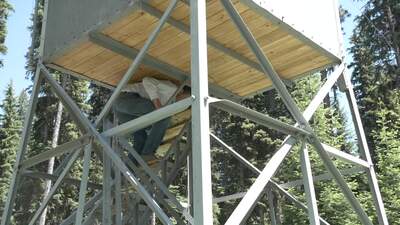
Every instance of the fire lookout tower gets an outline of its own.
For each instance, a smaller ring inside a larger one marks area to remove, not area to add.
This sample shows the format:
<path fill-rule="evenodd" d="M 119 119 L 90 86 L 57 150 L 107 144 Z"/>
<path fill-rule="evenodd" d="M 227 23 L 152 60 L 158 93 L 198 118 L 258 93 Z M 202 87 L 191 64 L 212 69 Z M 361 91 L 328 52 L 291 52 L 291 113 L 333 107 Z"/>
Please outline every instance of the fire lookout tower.
<path fill-rule="evenodd" d="M 246 220 L 259 199 L 266 194 L 269 200 L 274 198 L 271 190 L 278 192 L 307 213 L 311 224 L 328 224 L 329 218 L 320 218 L 313 182 L 327 178 L 335 181 L 363 225 L 373 225 L 368 216 L 344 179 L 345 173 L 336 167 L 331 158 L 343 160 L 355 166 L 349 172 L 364 172 L 367 177 L 380 225 L 388 225 L 387 219 L 353 91 L 343 60 L 342 41 L 337 0 L 206 0 L 46 0 L 41 36 L 40 57 L 15 167 L 1 225 L 8 225 L 13 212 L 16 193 L 21 179 L 28 174 L 41 179 L 52 179 L 54 183 L 49 193 L 32 217 L 29 225 L 34 225 L 50 200 L 62 183 L 76 185 L 79 190 L 79 207 L 60 225 L 81 224 L 122 224 L 147 225 L 153 212 L 161 224 L 213 225 L 212 204 L 239 198 L 239 204 L 227 218 L 226 225 L 246 224 Z M 209 130 L 209 107 L 214 107 L 245 118 L 288 135 L 262 170 L 258 169 Z M 28 158 L 26 150 L 40 87 L 44 81 L 49 84 L 84 134 L 81 138 Z M 191 97 L 172 103 L 136 119 L 122 124 L 108 119 L 115 101 L 125 86 L 147 76 L 154 76 L 192 87 Z M 346 94 L 358 140 L 359 158 L 322 143 L 308 123 L 317 108 L 336 83 Z M 212 197 L 210 137 L 258 176 L 247 192 L 221 197 Z M 113 90 L 112 95 L 95 121 L 90 121 L 49 72 L 49 68 L 89 81 Z M 164 154 L 157 168 L 150 168 L 124 137 L 167 117 L 172 117 L 172 122 L 158 150 Z M 272 178 L 294 145 L 301 143 L 303 147 L 300 156 L 303 179 L 296 182 L 304 186 L 306 202 L 302 203 L 287 191 L 284 186 Z M 304 112 L 300 111 L 287 89 L 286 82 L 328 68 L 335 68 Z M 241 100 L 271 89 L 276 90 L 297 124 L 289 124 L 240 105 Z M 188 203 L 183 204 L 168 189 L 180 169 L 188 170 Z M 67 155 L 55 174 L 41 174 L 28 170 L 33 166 L 50 158 Z M 306 142 L 315 148 L 328 173 L 324 178 L 312 175 Z M 102 156 L 103 178 L 101 184 L 90 183 L 88 177 L 92 153 Z M 79 157 L 83 157 L 83 171 L 81 180 L 66 179 L 70 168 Z M 273 203 L 269 201 L 271 222 L 277 224 Z M 136 159 L 136 165 L 127 156 L 128 152 Z M 94 189 L 94 195 L 88 197 L 88 189 Z M 126 196 L 130 199 L 126 205 L 123 200 Z"/>

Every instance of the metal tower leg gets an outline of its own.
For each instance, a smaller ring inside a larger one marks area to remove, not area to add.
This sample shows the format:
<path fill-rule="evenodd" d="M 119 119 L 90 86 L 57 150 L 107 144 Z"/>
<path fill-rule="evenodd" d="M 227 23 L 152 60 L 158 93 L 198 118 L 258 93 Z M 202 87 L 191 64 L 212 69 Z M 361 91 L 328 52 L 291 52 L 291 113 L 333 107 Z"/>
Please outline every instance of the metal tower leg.
<path fill-rule="evenodd" d="M 33 89 L 30 99 L 28 110 L 25 117 L 24 123 L 24 127 L 22 133 L 18 151 L 12 177 L 11 179 L 9 191 L 2 216 L 1 225 L 6 225 L 10 224 L 10 220 L 12 212 L 14 205 L 16 194 L 21 174 L 20 165 L 21 164 L 25 154 L 27 145 L 29 140 L 33 117 L 36 110 L 38 94 L 40 90 L 40 85 L 42 78 L 40 68 L 37 68 L 36 71 Z"/>
<path fill-rule="evenodd" d="M 187 185 L 187 190 L 188 208 L 188 213 L 193 216 L 193 168 L 192 163 L 193 159 L 192 154 L 188 154 L 187 159 L 187 180 L 188 178 Z"/>
<path fill-rule="evenodd" d="M 194 225 L 209 225 L 213 223 L 212 199 L 211 178 L 210 142 L 209 137 L 209 109 L 207 100 L 208 98 L 208 75 L 207 52 L 206 6 L 206 1 L 196 0 L 190 0 L 191 48 L 191 79 L 192 94 L 195 98 L 192 107 L 192 133 L 193 185 L 193 195 Z"/>
<path fill-rule="evenodd" d="M 115 224 L 117 225 L 121 225 L 123 224 L 123 220 L 122 201 L 122 194 L 121 190 L 122 186 L 122 177 L 120 171 L 114 165 L 115 183 L 114 187 L 115 209 L 115 213 L 116 211 L 115 218 Z M 122 152 L 118 143 L 118 140 L 115 136 L 113 139 L 113 146 L 120 157 L 122 153 Z M 116 123 L 114 122 L 114 124 L 118 124 Z"/>
<path fill-rule="evenodd" d="M 271 188 L 268 188 L 267 191 L 267 198 L 268 202 L 269 210 L 271 221 L 271 225 L 280 225 L 277 223 L 276 214 L 274 200 L 275 197 L 272 191 L 271 192 Z"/>
<path fill-rule="evenodd" d="M 303 144 L 300 150 L 301 170 L 302 170 L 303 180 L 306 198 L 307 199 L 308 211 L 310 225 L 320 225 L 319 218 L 317 205 L 317 201 L 315 195 L 315 191 L 313 182 L 313 178 L 311 168 L 309 157 L 308 149 L 306 143 L 303 143 Z"/>
<path fill-rule="evenodd" d="M 353 123 L 355 127 L 361 158 L 367 161 L 370 166 L 366 170 L 368 181 L 378 216 L 378 221 L 380 225 L 389 225 L 385 210 L 376 175 L 373 163 L 365 134 L 363 127 L 356 100 L 354 93 L 353 86 L 350 80 L 349 73 L 348 75 L 346 70 L 341 77 L 341 82 L 344 83 L 346 96 L 350 109 Z"/>
<path fill-rule="evenodd" d="M 112 224 L 112 189 L 112 164 L 111 160 L 108 156 L 107 154 L 103 154 L 103 189 L 102 220 L 102 224 Z M 107 130 L 111 128 L 111 124 L 107 120 L 103 120 L 103 130 Z M 106 138 L 107 142 L 111 145 L 111 138 Z"/>
<path fill-rule="evenodd" d="M 79 204 L 75 221 L 75 225 L 81 225 L 83 220 L 84 212 L 85 200 L 87 189 L 88 182 L 89 178 L 89 169 L 90 165 L 92 148 L 92 144 L 88 144 L 85 148 L 84 152 L 83 167 L 82 180 L 80 185 L 79 200 Z"/>

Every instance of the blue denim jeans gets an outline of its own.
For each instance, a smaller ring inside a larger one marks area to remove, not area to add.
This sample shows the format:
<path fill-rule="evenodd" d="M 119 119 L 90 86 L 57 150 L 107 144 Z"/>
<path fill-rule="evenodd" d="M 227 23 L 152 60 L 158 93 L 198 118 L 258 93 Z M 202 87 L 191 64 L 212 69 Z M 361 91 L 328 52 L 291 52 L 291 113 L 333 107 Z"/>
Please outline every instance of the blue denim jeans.
<path fill-rule="evenodd" d="M 114 111 L 118 118 L 120 123 L 124 123 L 137 118 L 141 116 L 151 112 L 155 110 L 153 103 L 149 100 L 141 97 L 135 93 L 121 93 L 120 97 L 116 101 L 114 105 Z M 137 131 L 133 134 L 134 143 L 134 147 L 137 152 L 142 155 L 149 155 L 154 154 L 157 149 L 161 143 L 167 129 L 169 125 L 170 118 L 166 118 L 166 119 L 159 121 L 148 127 L 141 130 Z"/>

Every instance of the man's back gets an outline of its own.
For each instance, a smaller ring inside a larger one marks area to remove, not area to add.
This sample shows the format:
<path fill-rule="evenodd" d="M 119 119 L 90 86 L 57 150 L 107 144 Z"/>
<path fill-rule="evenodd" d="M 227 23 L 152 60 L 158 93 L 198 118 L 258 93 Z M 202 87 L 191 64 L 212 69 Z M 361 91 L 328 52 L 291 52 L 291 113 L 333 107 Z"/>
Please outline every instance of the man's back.
<path fill-rule="evenodd" d="M 142 97 L 148 99 L 152 101 L 156 99 L 160 99 L 161 105 L 165 105 L 172 96 L 173 96 L 177 89 L 177 86 L 171 82 L 166 80 L 158 80 L 154 78 L 150 77 L 144 77 L 141 83 L 128 84 L 127 87 L 123 90 L 126 92 L 133 92 L 138 94 Z"/>

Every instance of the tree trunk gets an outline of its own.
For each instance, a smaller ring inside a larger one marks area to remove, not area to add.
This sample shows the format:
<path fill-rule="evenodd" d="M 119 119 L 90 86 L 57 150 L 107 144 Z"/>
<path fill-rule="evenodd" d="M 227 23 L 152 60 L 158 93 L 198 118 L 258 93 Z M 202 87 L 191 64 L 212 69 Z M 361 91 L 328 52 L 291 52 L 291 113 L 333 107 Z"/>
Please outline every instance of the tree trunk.
<path fill-rule="evenodd" d="M 63 106 L 60 100 L 58 103 L 56 117 L 55 116 L 55 121 L 54 128 L 52 136 L 51 147 L 53 148 L 57 147 L 58 144 L 59 134 L 61 123 L 63 110 Z M 49 158 L 47 172 L 49 174 L 53 174 L 54 167 L 55 157 Z M 45 190 L 43 199 L 45 199 L 50 191 L 52 184 L 51 180 L 47 180 L 45 183 Z M 40 217 L 39 221 L 39 225 L 45 225 L 46 223 L 47 209 L 47 207 L 46 207 Z M 62 79 L 62 83 L 63 89 L 65 86 L 65 78 Z"/>

